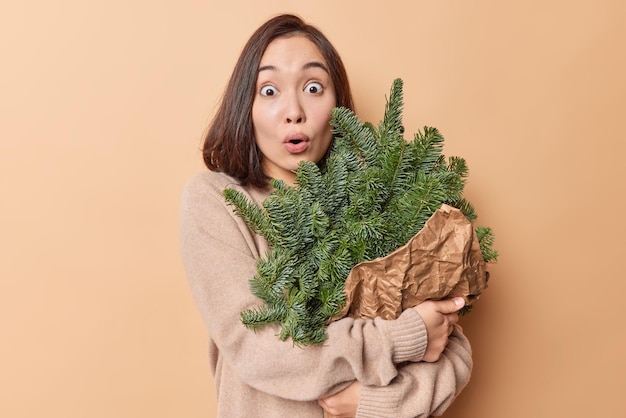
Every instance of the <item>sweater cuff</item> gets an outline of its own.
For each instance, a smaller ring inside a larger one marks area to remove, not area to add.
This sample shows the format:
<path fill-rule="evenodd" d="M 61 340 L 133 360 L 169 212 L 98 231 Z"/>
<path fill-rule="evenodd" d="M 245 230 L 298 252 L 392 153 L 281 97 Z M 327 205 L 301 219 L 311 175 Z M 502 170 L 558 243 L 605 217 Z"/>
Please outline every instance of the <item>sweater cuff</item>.
<path fill-rule="evenodd" d="M 399 409 L 401 393 L 399 389 L 393 387 L 393 385 L 384 387 L 374 386 L 368 386 L 362 385 L 358 407 L 355 418 L 372 418 L 395 417 L 399 416 Z"/>
<path fill-rule="evenodd" d="M 391 330 L 391 337 L 394 349 L 392 359 L 395 364 L 407 361 L 417 362 L 422 360 L 428 344 L 427 333 L 426 327 L 421 317 L 415 309 L 406 309 L 395 322 Z"/>

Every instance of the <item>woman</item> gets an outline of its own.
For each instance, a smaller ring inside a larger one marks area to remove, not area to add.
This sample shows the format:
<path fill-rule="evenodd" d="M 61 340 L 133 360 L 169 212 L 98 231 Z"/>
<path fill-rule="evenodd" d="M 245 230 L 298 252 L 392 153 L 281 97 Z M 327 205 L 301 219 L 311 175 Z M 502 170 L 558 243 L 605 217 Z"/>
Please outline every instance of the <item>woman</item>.
<path fill-rule="evenodd" d="M 268 242 L 251 231 L 226 203 L 221 193 L 226 188 L 236 188 L 259 204 L 270 194 L 269 179 L 274 177 L 293 185 L 298 162 L 304 160 L 321 162 L 333 141 L 329 113 L 334 106 L 354 107 L 348 81 L 342 61 L 334 48 L 320 31 L 292 15 L 282 15 L 265 22 L 248 40 L 236 65 L 217 113 L 206 136 L 203 149 L 204 161 L 209 170 L 198 174 L 189 181 L 183 194 L 181 212 L 181 241 L 183 260 L 193 294 L 208 329 L 210 362 L 217 389 L 218 417 L 323 417 L 323 409 L 337 416 L 356 417 L 424 417 L 443 412 L 469 380 L 472 364 L 470 345 L 456 324 L 463 299 L 423 303 L 392 321 L 343 318 L 330 324 L 327 329 L 328 339 L 322 346 L 295 347 L 292 342 L 278 340 L 276 327 L 268 326 L 253 333 L 240 324 L 240 312 L 262 303 L 250 291 L 248 281 L 256 273 L 256 260 L 268 251 Z"/>

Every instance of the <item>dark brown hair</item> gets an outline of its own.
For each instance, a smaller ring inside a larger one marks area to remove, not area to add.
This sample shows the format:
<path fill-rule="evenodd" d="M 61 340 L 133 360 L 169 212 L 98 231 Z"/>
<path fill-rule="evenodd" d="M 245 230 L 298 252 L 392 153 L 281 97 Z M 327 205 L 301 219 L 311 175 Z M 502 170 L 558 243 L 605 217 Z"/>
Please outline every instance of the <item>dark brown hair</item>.
<path fill-rule="evenodd" d="M 325 36 L 316 28 L 306 23 L 295 15 L 283 14 L 270 19 L 255 31 L 244 47 L 225 90 L 219 107 L 211 123 L 204 139 L 203 150 L 203 159 L 208 169 L 225 173 L 239 180 L 242 185 L 267 186 L 269 180 L 262 170 L 262 155 L 256 145 L 252 120 L 252 108 L 255 92 L 258 69 L 262 56 L 270 42 L 277 38 L 298 35 L 304 36 L 315 44 L 326 61 L 336 93 L 336 106 L 353 109 L 353 102 L 350 88 L 344 65 L 337 51 Z"/>

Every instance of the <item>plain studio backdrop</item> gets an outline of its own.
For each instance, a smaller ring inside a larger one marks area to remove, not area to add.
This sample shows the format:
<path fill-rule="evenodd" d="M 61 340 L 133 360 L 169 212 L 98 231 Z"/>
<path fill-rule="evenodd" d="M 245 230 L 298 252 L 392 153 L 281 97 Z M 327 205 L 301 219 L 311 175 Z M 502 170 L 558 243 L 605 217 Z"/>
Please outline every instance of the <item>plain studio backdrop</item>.
<path fill-rule="evenodd" d="M 202 167 L 200 141 L 244 42 L 258 25 L 280 12 L 295 12 L 324 31 L 345 59 L 361 119 L 378 123 L 393 78 L 402 77 L 405 83 L 405 127 L 409 136 L 426 125 L 437 127 L 446 139 L 444 153 L 465 157 L 471 170 L 466 195 L 476 206 L 480 223 L 494 228 L 500 259 L 491 269 L 490 287 L 462 323 L 474 347 L 475 367 L 471 383 L 445 415 L 450 418 L 625 417 L 626 340 L 623 322 L 625 292 L 625 228 L 626 3 L 621 0 L 473 1 L 268 1 L 28 0 L 0 5 L 0 380 L 0 416 L 65 418 L 214 417 L 213 383 L 208 370 L 206 332 L 188 290 L 178 253 L 178 204 L 183 183 Z"/>

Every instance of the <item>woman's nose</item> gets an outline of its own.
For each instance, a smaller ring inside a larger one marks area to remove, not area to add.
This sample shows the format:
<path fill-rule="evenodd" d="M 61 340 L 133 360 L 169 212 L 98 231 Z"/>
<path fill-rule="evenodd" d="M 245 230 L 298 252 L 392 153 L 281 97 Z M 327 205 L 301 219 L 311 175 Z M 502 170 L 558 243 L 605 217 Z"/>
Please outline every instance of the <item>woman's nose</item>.
<path fill-rule="evenodd" d="M 306 119 L 305 116 L 305 112 L 301 103 L 298 97 L 295 95 L 289 98 L 286 104 L 285 115 L 285 119 L 287 123 L 304 123 Z"/>

